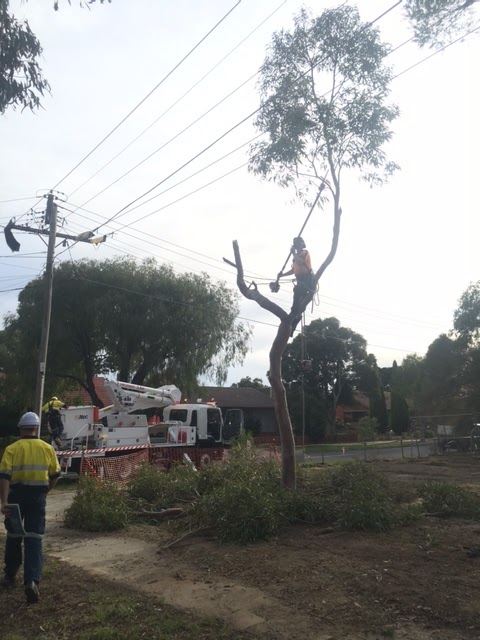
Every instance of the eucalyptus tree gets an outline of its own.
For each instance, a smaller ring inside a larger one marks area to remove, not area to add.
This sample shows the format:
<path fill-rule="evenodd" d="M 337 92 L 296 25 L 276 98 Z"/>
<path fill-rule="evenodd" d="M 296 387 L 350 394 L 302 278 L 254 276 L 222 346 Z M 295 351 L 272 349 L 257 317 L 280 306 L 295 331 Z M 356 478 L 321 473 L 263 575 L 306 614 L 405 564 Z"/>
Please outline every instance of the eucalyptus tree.
<path fill-rule="evenodd" d="M 0 0 L 0 114 L 4 113 L 8 107 L 17 108 L 17 107 L 35 109 L 40 108 L 42 97 L 51 90 L 49 84 L 44 77 L 39 62 L 42 56 L 42 48 L 37 36 L 33 33 L 27 20 L 18 20 L 11 11 L 9 0 Z M 79 6 L 88 6 L 97 0 L 86 0 L 83 2 L 79 1 Z M 51 3 L 55 10 L 59 10 L 59 2 L 55 0 Z M 107 0 L 98 0 L 101 4 Z M 67 0 L 70 5 L 71 0 Z"/>
<path fill-rule="evenodd" d="M 442 46 L 450 41 L 460 33 L 462 34 L 480 25 L 480 7 L 479 0 L 405 0 L 405 13 L 413 28 L 415 41 L 420 45 L 433 47 Z"/>
<path fill-rule="evenodd" d="M 324 11 L 316 18 L 303 9 L 296 17 L 292 31 L 283 30 L 274 34 L 261 71 L 260 87 L 262 103 L 256 122 L 257 129 L 267 137 L 251 148 L 250 169 L 260 177 L 274 181 L 283 187 L 293 187 L 299 199 L 309 206 L 315 203 L 332 211 L 333 227 L 330 250 L 314 275 L 314 289 L 335 256 L 339 240 L 342 210 L 341 199 L 344 171 L 350 170 L 372 185 L 383 183 L 398 166 L 388 160 L 384 148 L 392 135 L 391 124 L 398 114 L 397 107 L 389 103 L 389 85 L 393 74 L 383 61 L 390 48 L 381 41 L 378 30 L 370 23 L 363 22 L 356 8 L 344 5 Z M 314 296 L 314 291 L 309 291 L 289 313 L 284 310 L 271 299 L 246 285 L 239 245 L 235 241 L 233 245 L 237 272 L 237 284 L 243 295 L 273 313 L 280 321 L 276 337 L 271 347 L 269 377 L 282 443 L 282 479 L 285 487 L 294 488 L 296 483 L 293 435 L 281 372 L 282 355 L 296 321 Z"/>

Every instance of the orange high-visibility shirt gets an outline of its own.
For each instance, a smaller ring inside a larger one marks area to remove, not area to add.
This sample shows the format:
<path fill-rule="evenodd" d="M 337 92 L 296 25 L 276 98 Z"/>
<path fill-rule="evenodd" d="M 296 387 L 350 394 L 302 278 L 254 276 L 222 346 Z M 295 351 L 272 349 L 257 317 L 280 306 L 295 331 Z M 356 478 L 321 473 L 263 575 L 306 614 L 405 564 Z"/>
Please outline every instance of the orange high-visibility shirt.
<path fill-rule="evenodd" d="M 310 255 L 308 251 L 305 249 L 300 252 L 300 253 L 295 255 L 293 259 L 292 268 L 295 276 L 303 275 L 312 271 Z"/>

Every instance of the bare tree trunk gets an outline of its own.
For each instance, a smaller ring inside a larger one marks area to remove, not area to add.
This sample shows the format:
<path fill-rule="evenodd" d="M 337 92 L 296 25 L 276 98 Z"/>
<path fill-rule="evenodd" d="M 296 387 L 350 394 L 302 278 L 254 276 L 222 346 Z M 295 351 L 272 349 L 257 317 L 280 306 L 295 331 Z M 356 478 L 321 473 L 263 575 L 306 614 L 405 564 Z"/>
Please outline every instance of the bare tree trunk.
<path fill-rule="evenodd" d="M 303 313 L 315 295 L 314 291 L 309 292 L 289 314 L 286 311 L 259 292 L 254 282 L 249 286 L 245 284 L 243 265 L 237 241 L 233 241 L 235 263 L 223 258 L 226 262 L 237 269 L 237 286 L 244 297 L 253 301 L 279 318 L 280 322 L 276 337 L 272 345 L 270 353 L 270 367 L 269 378 L 272 390 L 272 395 L 280 436 L 282 448 L 282 483 L 285 488 L 292 490 L 296 488 L 295 444 L 286 395 L 281 373 L 282 357 L 290 336 L 294 320 Z M 340 230 L 341 210 L 339 203 L 340 187 L 338 177 L 335 173 L 332 177 L 335 188 L 332 192 L 334 199 L 334 218 L 331 250 L 314 276 L 314 282 L 317 283 L 333 259 L 337 250 Z M 330 162 L 332 174 L 335 169 L 333 162 Z M 319 193 L 325 188 L 323 182 Z"/>
<path fill-rule="evenodd" d="M 282 451 L 282 483 L 285 488 L 292 490 L 296 489 L 295 448 L 295 442 L 288 407 L 285 388 L 282 379 L 281 371 L 282 357 L 290 335 L 291 329 L 291 316 L 281 320 L 277 334 L 270 351 L 270 365 L 269 378 L 272 390 L 272 397 L 280 436 Z"/>

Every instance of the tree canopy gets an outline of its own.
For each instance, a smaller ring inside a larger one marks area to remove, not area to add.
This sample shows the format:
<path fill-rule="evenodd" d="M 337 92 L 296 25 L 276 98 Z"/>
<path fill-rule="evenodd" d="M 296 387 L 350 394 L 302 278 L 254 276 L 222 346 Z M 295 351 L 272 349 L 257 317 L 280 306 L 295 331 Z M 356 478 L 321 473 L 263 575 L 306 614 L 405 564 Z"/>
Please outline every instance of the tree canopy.
<path fill-rule="evenodd" d="M 479 0 L 406 0 L 404 7 L 407 18 L 412 25 L 416 42 L 421 46 L 438 47 L 450 42 L 453 37 L 468 31 L 480 23 L 480 8 L 478 4 Z"/>
<path fill-rule="evenodd" d="M 364 391 L 369 397 L 372 404 L 381 393 L 384 408 L 385 404 L 376 365 L 375 358 L 366 351 L 367 344 L 365 338 L 348 327 L 342 327 L 337 318 L 332 317 L 313 321 L 305 327 L 304 337 L 298 336 L 286 347 L 283 359 L 283 375 L 286 386 L 290 409 L 297 432 L 302 423 L 300 393 L 303 389 L 305 394 L 306 420 L 306 434 L 316 441 L 327 431 L 334 431 L 336 410 L 338 404 L 352 404 L 354 390 Z M 376 414 L 380 410 L 375 408 L 374 418 L 379 418 Z M 385 419 L 382 428 L 386 427 Z"/>
<path fill-rule="evenodd" d="M 36 109 L 41 106 L 41 99 L 50 89 L 48 81 L 44 78 L 39 62 L 42 55 L 42 47 L 37 37 L 31 30 L 27 20 L 18 21 L 9 9 L 9 0 L 0 0 L 0 114 L 4 113 L 8 107 L 16 108 L 18 107 Z M 83 2 L 79 1 L 80 6 L 88 6 L 96 2 L 96 0 L 87 0 Z M 59 10 L 59 2 L 55 0 L 51 3 L 55 10 Z M 98 0 L 101 3 L 112 0 Z M 71 4 L 71 0 L 67 1 Z"/>
<path fill-rule="evenodd" d="M 362 23 L 357 8 L 343 5 L 326 11 L 314 18 L 305 8 L 295 17 L 293 31 L 283 30 L 274 34 L 266 59 L 261 69 L 261 96 L 264 104 L 256 121 L 257 129 L 268 134 L 268 140 L 253 145 L 250 167 L 255 173 L 273 180 L 283 186 L 293 185 L 298 195 L 305 198 L 313 186 L 316 193 L 322 182 L 322 176 L 329 174 L 338 190 L 342 170 L 356 168 L 362 177 L 371 183 L 382 183 L 398 166 L 387 159 L 383 146 L 392 136 L 391 123 L 398 115 L 398 108 L 386 102 L 392 73 L 383 61 L 389 48 L 381 42 L 378 30 Z"/>
<path fill-rule="evenodd" d="M 245 388 L 264 389 L 268 389 L 269 387 L 263 384 L 263 380 L 257 377 L 252 379 L 250 376 L 243 377 L 238 383 L 233 383 L 231 386 L 234 388 Z"/>
<path fill-rule="evenodd" d="M 228 367 L 235 362 L 241 362 L 246 352 L 250 329 L 237 321 L 238 305 L 236 297 L 225 285 L 211 282 L 205 274 L 175 274 L 171 268 L 149 259 L 141 263 L 127 257 L 100 262 L 89 260 L 62 263 L 55 272 L 49 354 L 47 362 L 47 387 L 54 387 L 55 379 L 72 379 L 83 385 L 96 404 L 100 404 L 93 387 L 93 376 L 108 372 L 116 372 L 121 380 L 154 386 L 161 384 L 175 384 L 186 393 L 194 388 L 200 375 L 208 375 L 220 383 L 225 380 Z M 10 353 L 6 360 L 8 368 L 23 378 L 27 387 L 36 369 L 36 356 L 40 339 L 41 309 L 43 294 L 43 279 L 35 279 L 20 293 L 17 313 L 7 318 L 2 336 L 3 343 Z"/>

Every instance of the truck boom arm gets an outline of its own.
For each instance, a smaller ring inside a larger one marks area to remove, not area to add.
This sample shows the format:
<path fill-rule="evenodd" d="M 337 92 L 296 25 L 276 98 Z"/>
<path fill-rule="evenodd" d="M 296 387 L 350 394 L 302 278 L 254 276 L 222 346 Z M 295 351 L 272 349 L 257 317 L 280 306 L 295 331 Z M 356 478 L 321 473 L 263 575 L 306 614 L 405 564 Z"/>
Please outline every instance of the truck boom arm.
<path fill-rule="evenodd" d="M 173 385 L 166 385 L 159 388 L 154 388 L 117 381 L 106 381 L 104 386 L 112 401 L 112 405 L 99 410 L 100 417 L 114 412 L 123 413 L 134 413 L 137 411 L 152 408 L 161 408 L 170 405 L 179 403 L 181 399 L 181 393 L 179 389 Z"/>

